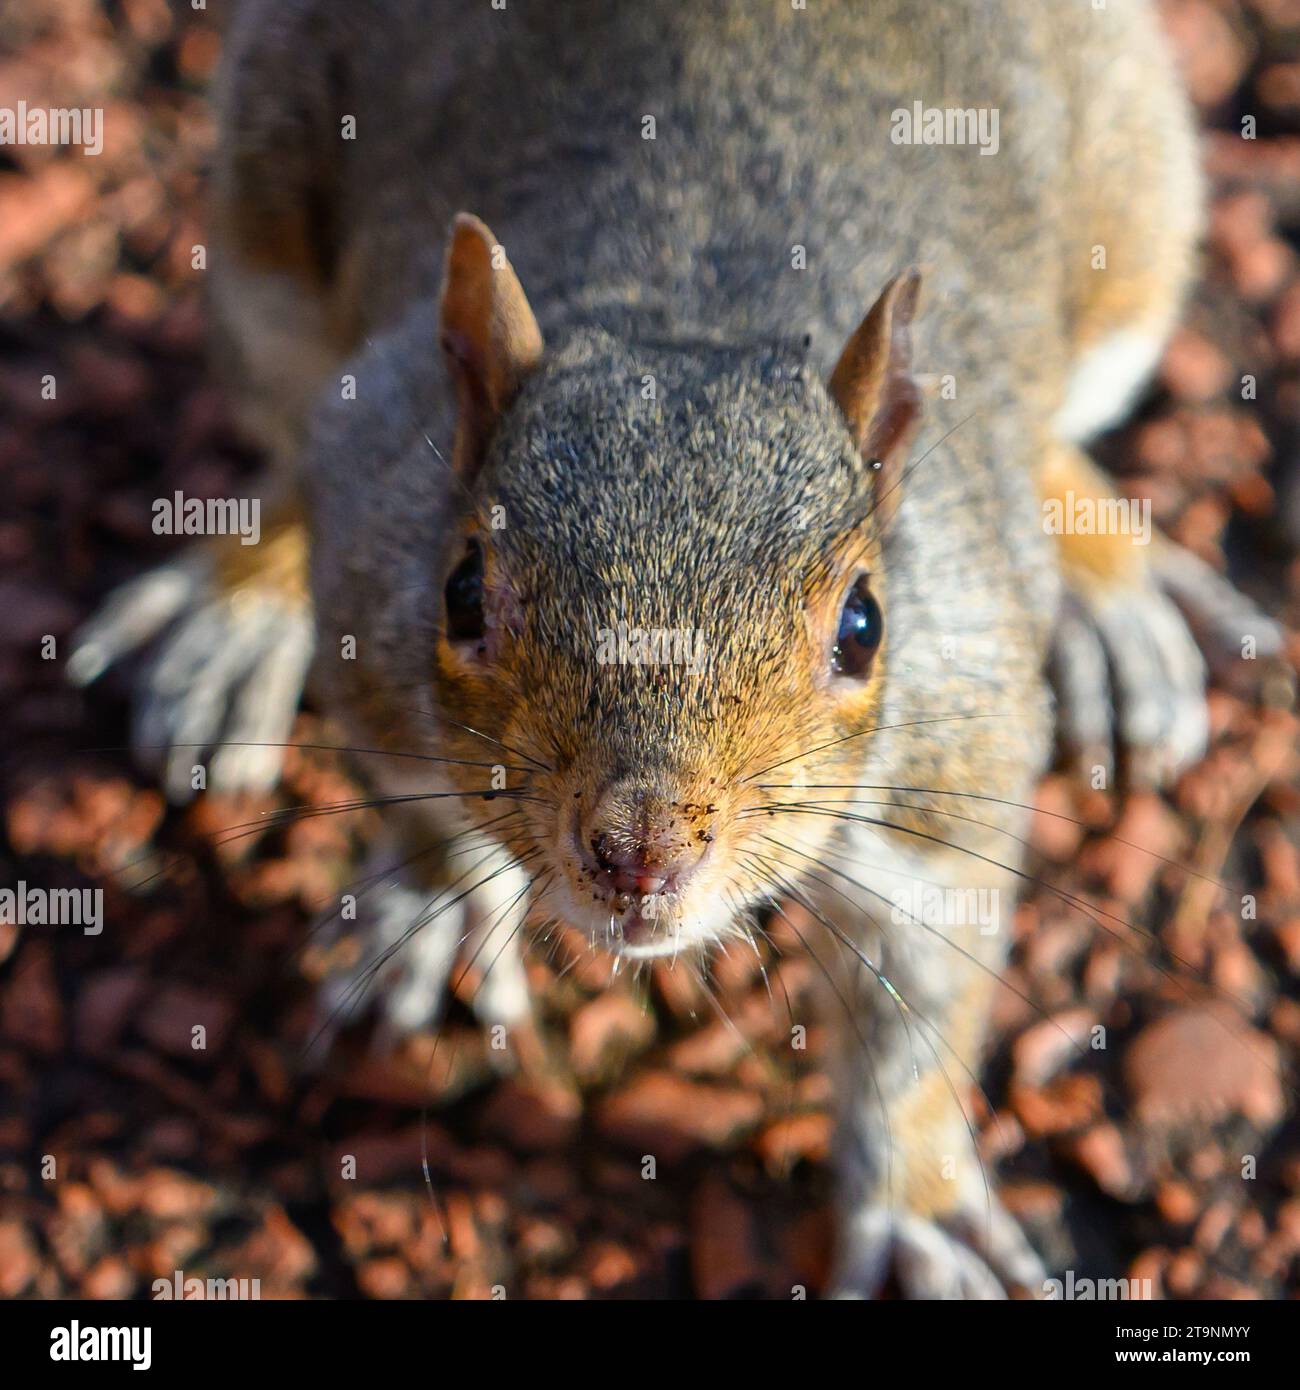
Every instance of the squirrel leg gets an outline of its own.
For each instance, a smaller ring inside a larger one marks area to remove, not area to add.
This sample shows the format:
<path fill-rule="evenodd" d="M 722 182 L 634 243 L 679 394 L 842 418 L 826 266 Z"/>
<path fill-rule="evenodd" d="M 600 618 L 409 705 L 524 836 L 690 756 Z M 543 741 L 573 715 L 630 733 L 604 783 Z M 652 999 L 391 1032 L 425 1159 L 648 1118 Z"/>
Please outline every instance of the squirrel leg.
<path fill-rule="evenodd" d="M 892 1099 L 887 1132 L 879 1120 L 872 1122 L 875 1173 L 870 1187 L 845 1207 L 837 1226 L 838 1254 L 830 1291 L 838 1299 L 878 1298 L 892 1279 L 904 1297 L 912 1299 L 1003 1299 L 1011 1288 L 1038 1294 L 1048 1274 L 1017 1223 L 998 1200 L 993 1182 L 976 1153 L 959 1101 L 961 1075 L 947 1058 L 948 1077 L 934 1061 L 928 1068 L 918 1065 L 918 1076 L 906 1092 Z M 862 1133 L 841 1138 L 857 1144 L 862 1155 Z M 892 1145 L 893 1173 L 889 1173 L 888 1145 Z"/>
<path fill-rule="evenodd" d="M 1209 671 L 1224 679 L 1240 674 L 1242 658 L 1276 659 L 1282 651 L 1282 630 L 1205 563 L 1152 530 L 1148 503 L 1120 498 L 1082 450 L 1060 443 L 1046 462 L 1042 477 L 1044 524 L 1057 534 L 1065 597 L 1055 636 L 1051 661 L 1063 745 L 1081 766 L 1101 767 L 1109 784 L 1114 749 L 1125 752 L 1129 779 L 1139 784 L 1166 784 L 1202 755 L 1209 733 L 1204 689 Z"/>
<path fill-rule="evenodd" d="M 195 789 L 194 766 L 213 750 L 206 784 L 225 791 L 268 788 L 279 778 L 282 756 L 311 658 L 313 639 L 306 575 L 306 540 L 296 504 L 300 452 L 317 394 L 358 339 L 355 304 L 339 233 L 335 99 L 321 73 L 329 48 L 308 40 L 320 25 L 321 6 L 247 6 L 231 27 L 218 94 L 221 128 L 213 179 L 211 301 L 214 369 L 228 381 L 237 418 L 267 455 L 260 542 L 243 547 L 235 537 L 215 538 L 119 589 L 76 636 L 68 675 L 83 685 L 129 654 L 149 649 L 134 701 L 134 745 L 143 763 L 162 768 L 169 797 L 187 801 Z"/>
<path fill-rule="evenodd" d="M 1101 769 L 1108 784 L 1116 747 L 1125 752 L 1131 782 L 1160 784 L 1173 779 L 1202 753 L 1207 738 L 1206 667 L 1220 679 L 1244 676 L 1247 658 L 1271 659 L 1281 652 L 1281 630 L 1211 568 L 1151 530 L 1148 512 L 1142 529 L 1068 525 L 1103 515 L 1132 519 L 1146 503 L 1122 501 L 1079 446 L 1123 418 L 1155 369 L 1194 276 L 1204 203 L 1196 134 L 1187 103 L 1148 6 L 1120 6 L 1101 30 L 1085 8 L 1043 7 L 1057 33 L 1057 51 L 1072 55 L 1065 82 L 1078 127 L 1064 258 L 1071 364 L 1053 427 L 1059 441 L 1044 462 L 1043 499 L 1069 527 L 1058 531 L 1066 593 L 1052 659 L 1063 743 L 1083 766 Z"/>
<path fill-rule="evenodd" d="M 838 1188 L 837 1259 L 829 1291 L 836 1298 L 874 1298 L 892 1283 L 908 1298 L 1003 1298 L 1011 1288 L 1040 1291 L 1046 1272 L 1014 1219 L 1002 1207 L 979 1151 L 965 1098 L 973 1086 L 992 987 L 1005 956 L 1006 931 L 996 907 L 983 924 L 958 919 L 950 910 L 926 909 L 913 897 L 916 914 L 893 912 L 886 928 L 874 909 L 862 938 L 873 978 L 839 988 L 827 1004 L 835 1027 L 839 1109 L 834 1158 Z M 900 888 L 931 883 L 941 865 L 926 864 L 924 878 L 871 875 L 883 899 L 898 906 Z M 950 862 L 954 883 L 965 880 L 953 903 L 971 902 L 970 870 L 959 859 Z M 973 891 L 1009 902 L 1015 900 L 1011 883 L 1000 877 Z"/>
<path fill-rule="evenodd" d="M 379 1013 L 374 1047 L 380 1050 L 438 1021 L 455 971 L 472 979 L 470 1004 L 482 1024 L 493 1034 L 491 1055 L 505 1058 L 504 1041 L 529 1030 L 531 1010 L 523 964 L 523 925 L 528 905 L 528 875 L 502 851 L 484 845 L 483 838 L 472 835 L 427 843 L 429 833 L 404 826 L 398 840 L 375 848 L 357 879 L 355 919 L 344 922 L 336 910 L 319 924 L 317 940 L 327 956 L 344 956 L 345 963 L 324 977 L 317 1000 L 318 1049 L 322 1056 L 338 1029 L 372 997 Z M 346 938 L 351 950 L 337 949 Z"/>
<path fill-rule="evenodd" d="M 67 675 L 77 684 L 87 684 L 128 654 L 153 647 L 138 679 L 132 742 L 141 763 L 161 771 L 168 795 L 177 803 L 190 799 L 198 784 L 225 791 L 264 788 L 275 784 L 313 649 L 312 619 L 306 581 L 306 538 L 297 514 L 286 507 L 264 522 L 259 543 L 245 547 L 237 535 L 218 537 L 123 585 L 75 635 Z M 211 755 L 204 780 L 194 772 Z"/>

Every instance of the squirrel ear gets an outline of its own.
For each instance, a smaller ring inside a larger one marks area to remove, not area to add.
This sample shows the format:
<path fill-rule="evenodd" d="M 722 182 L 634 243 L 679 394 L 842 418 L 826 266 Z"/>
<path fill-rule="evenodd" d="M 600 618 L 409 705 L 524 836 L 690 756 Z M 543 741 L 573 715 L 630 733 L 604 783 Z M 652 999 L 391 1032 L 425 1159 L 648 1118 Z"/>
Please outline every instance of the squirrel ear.
<path fill-rule="evenodd" d="M 440 308 L 440 340 L 457 392 L 459 413 L 455 448 L 457 467 L 466 469 L 476 460 L 498 416 L 513 400 L 525 375 L 539 362 L 544 347 L 541 333 L 514 270 L 488 227 L 475 216 L 461 212 L 454 218 L 446 257 Z"/>
<path fill-rule="evenodd" d="M 829 392 L 843 413 L 863 458 L 887 463 L 906 445 L 920 413 L 921 397 L 911 373 L 910 325 L 917 305 L 921 279 L 918 269 L 908 268 L 890 281 L 844 348 L 829 381 Z"/>

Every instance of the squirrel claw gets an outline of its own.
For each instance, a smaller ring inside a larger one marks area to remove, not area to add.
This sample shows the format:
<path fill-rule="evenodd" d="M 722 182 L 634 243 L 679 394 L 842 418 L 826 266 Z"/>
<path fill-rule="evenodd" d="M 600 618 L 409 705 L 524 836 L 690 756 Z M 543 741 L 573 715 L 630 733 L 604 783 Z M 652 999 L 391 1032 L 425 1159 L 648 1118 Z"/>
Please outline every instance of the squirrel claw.
<path fill-rule="evenodd" d="M 346 967 L 326 973 L 318 991 L 313 1056 L 322 1059 L 340 1030 L 367 1007 L 369 995 L 375 998 L 380 1014 L 375 1045 L 376 1050 L 431 1023 L 439 1015 L 464 926 L 464 907 L 460 903 L 434 914 L 429 894 L 392 877 L 358 893 L 359 950 Z M 314 944 L 328 955 L 349 932 L 336 911 L 321 921 L 312 935 Z"/>
<path fill-rule="evenodd" d="M 999 1204 L 980 1213 L 962 1213 L 941 1222 L 879 1206 L 866 1207 L 852 1218 L 842 1236 L 846 1247 L 831 1287 L 831 1296 L 842 1300 L 879 1298 L 892 1277 L 903 1297 L 914 1300 L 999 1300 L 1007 1298 L 1009 1288 L 1041 1289 L 1047 1273 L 1016 1223 Z"/>
<path fill-rule="evenodd" d="M 441 1014 L 458 959 L 483 973 L 470 1002 L 482 1025 L 512 1034 L 532 1016 L 515 922 L 502 925 L 500 914 L 489 916 L 497 905 L 490 888 L 481 888 L 460 900 L 435 886 L 410 882 L 390 862 L 385 868 L 366 867 L 357 883 L 373 885 L 356 891 L 358 921 L 343 923 L 336 911 L 321 921 L 313 935 L 314 948 L 328 959 L 347 936 L 355 936 L 359 945 L 342 968 L 325 969 L 318 995 L 312 1057 L 321 1061 L 340 1030 L 374 1000 L 378 1018 L 371 1045 L 376 1052 L 385 1052 L 402 1039 L 435 1023 Z M 493 1048 L 507 1066 L 513 1063 L 505 1051 Z"/>
<path fill-rule="evenodd" d="M 1214 676 L 1225 683 L 1240 684 L 1245 661 L 1259 661 L 1266 671 L 1283 658 L 1285 641 L 1283 628 L 1262 612 L 1254 602 L 1198 556 L 1177 545 L 1167 543 L 1157 547 L 1152 557 L 1152 572 L 1185 615 Z"/>
<path fill-rule="evenodd" d="M 1151 584 L 1066 596 L 1055 635 L 1052 662 L 1063 744 L 1086 766 L 1101 768 L 1108 786 L 1115 756 L 1123 755 L 1128 782 L 1137 785 L 1167 785 L 1203 755 L 1208 742 L 1208 715 L 1205 698 L 1206 664 L 1182 616 L 1170 598 Z"/>
<path fill-rule="evenodd" d="M 157 644 L 138 678 L 132 742 L 137 758 L 147 767 L 161 768 L 169 799 L 183 804 L 203 785 L 222 791 L 264 790 L 276 784 L 311 655 L 313 639 L 310 614 L 303 606 L 269 592 L 222 591 L 216 586 L 209 557 L 197 556 L 153 570 L 120 587 L 75 636 L 67 677 L 83 686 L 135 651 Z M 210 755 L 206 776 L 197 787 L 195 769 Z"/>
<path fill-rule="evenodd" d="M 1153 548 L 1150 562 L 1137 582 L 1077 585 L 1066 592 L 1054 636 L 1051 663 L 1062 742 L 1084 773 L 1108 787 L 1117 753 L 1124 757 L 1127 782 L 1137 786 L 1167 786 L 1204 754 L 1210 736 L 1205 689 L 1208 677 L 1240 686 L 1249 661 L 1258 660 L 1262 679 L 1272 688 L 1273 703 L 1288 703 L 1295 685 L 1281 669 L 1283 630 L 1221 576 L 1191 552 L 1162 539 Z"/>

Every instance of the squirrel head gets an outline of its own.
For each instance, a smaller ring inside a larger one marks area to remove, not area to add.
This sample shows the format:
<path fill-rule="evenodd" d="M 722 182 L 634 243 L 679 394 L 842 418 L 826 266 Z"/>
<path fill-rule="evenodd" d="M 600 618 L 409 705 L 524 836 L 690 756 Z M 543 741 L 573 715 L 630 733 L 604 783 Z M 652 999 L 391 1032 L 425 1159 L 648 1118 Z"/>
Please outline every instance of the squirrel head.
<path fill-rule="evenodd" d="M 506 762 L 505 804 L 518 807 L 496 830 L 534 875 L 537 908 L 628 957 L 658 955 L 740 933 L 745 910 L 799 875 L 791 846 L 816 854 L 834 821 L 797 813 L 798 786 L 856 782 L 889 664 L 889 597 L 880 562 L 880 526 L 919 412 L 907 334 L 920 281 L 909 271 L 887 286 L 824 383 L 805 359 L 806 346 L 618 341 L 600 329 L 581 329 L 546 347 L 520 284 L 487 227 L 464 214 L 453 225 L 441 306 L 440 337 L 459 402 L 454 465 L 464 509 L 441 568 L 441 619 L 429 658 L 442 755 L 458 790 L 484 791 L 486 760 Z M 464 797 L 472 818 L 499 821 L 502 807 Z"/>

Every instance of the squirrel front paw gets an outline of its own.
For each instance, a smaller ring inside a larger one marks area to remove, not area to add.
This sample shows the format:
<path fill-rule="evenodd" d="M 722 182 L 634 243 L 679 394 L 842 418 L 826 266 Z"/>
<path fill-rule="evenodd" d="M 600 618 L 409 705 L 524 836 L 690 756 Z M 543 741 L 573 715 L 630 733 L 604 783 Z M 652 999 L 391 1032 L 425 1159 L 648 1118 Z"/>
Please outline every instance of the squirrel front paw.
<path fill-rule="evenodd" d="M 84 686 L 137 650 L 148 654 L 135 683 L 132 746 L 141 764 L 159 772 L 169 798 L 176 802 L 188 801 L 203 786 L 222 791 L 260 790 L 275 785 L 312 654 L 314 635 L 304 578 L 305 554 L 300 529 L 285 527 L 242 554 L 237 541 L 204 547 L 120 586 L 75 636 L 68 666 L 69 680 Z"/>
<path fill-rule="evenodd" d="M 1064 594 L 1053 639 L 1049 669 L 1057 696 L 1061 744 L 1079 767 L 1101 770 L 1109 787 L 1116 757 L 1123 756 L 1126 781 L 1137 786 L 1166 786 L 1205 753 L 1209 730 L 1205 686 L 1210 675 L 1240 685 L 1247 673 L 1282 672 L 1283 629 L 1202 560 L 1152 529 L 1148 504 L 1119 497 L 1091 459 L 1075 446 L 1058 442 L 1046 455 L 1041 484 L 1044 527 L 1056 539 Z"/>
<path fill-rule="evenodd" d="M 829 1295 L 838 1299 L 876 1299 L 892 1284 L 907 1300 L 1003 1300 L 1013 1288 L 1037 1294 L 1045 1287 L 1046 1271 L 1013 1218 L 993 1198 L 981 1209 L 973 1205 L 948 1216 L 933 1218 L 878 1205 L 866 1206 L 855 1213 L 840 1231 L 841 1249 Z"/>
<path fill-rule="evenodd" d="M 1065 572 L 1067 588 L 1055 634 L 1051 661 L 1062 743 L 1079 765 L 1104 768 L 1108 785 L 1116 753 L 1125 757 L 1127 779 L 1135 785 L 1167 785 L 1204 754 L 1208 739 L 1207 680 L 1211 673 L 1224 680 L 1239 676 L 1244 663 L 1252 659 L 1276 668 L 1283 646 L 1282 629 L 1199 557 L 1157 536 L 1147 562 L 1117 577 Z"/>
<path fill-rule="evenodd" d="M 521 869 L 477 866 L 477 886 L 430 884 L 393 865 L 392 856 L 376 851 L 348 893 L 352 905 L 346 921 L 338 908 L 322 918 L 311 933 L 320 976 L 312 1054 L 322 1058 L 340 1029 L 373 1005 L 378 1018 L 373 1047 L 380 1052 L 435 1022 L 440 1016 L 457 967 L 476 978 L 470 1004 L 484 1026 L 512 1032 L 532 1019 L 521 944 L 526 878 Z"/>

